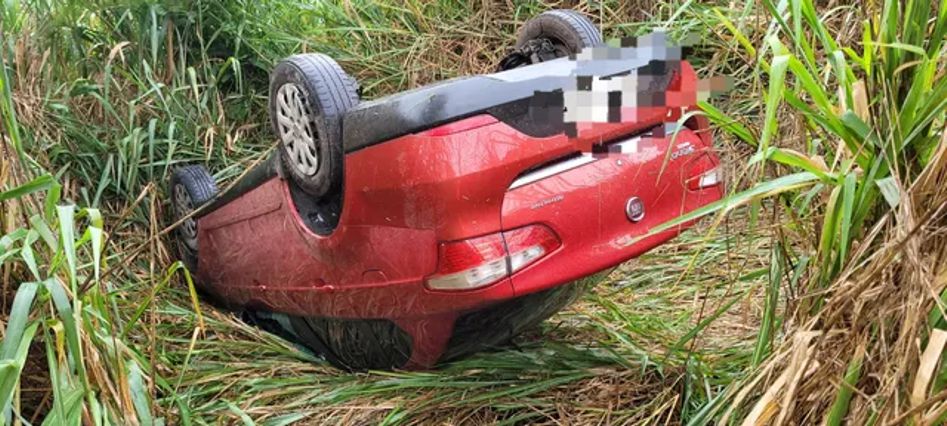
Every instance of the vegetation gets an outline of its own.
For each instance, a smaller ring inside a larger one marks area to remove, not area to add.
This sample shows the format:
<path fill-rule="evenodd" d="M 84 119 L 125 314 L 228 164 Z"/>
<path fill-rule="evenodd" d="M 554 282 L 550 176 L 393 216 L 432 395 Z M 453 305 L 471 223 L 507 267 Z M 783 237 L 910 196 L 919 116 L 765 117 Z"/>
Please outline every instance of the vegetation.
<path fill-rule="evenodd" d="M 279 58 L 298 51 L 328 52 L 361 82 L 365 99 L 445 78 L 493 69 L 523 20 L 557 4 L 509 2 L 490 5 L 458 2 L 301 2 L 220 0 L 139 2 L 6 0 L 2 12 L 0 191 L 0 278 L 5 329 L 0 350 L 0 404 L 4 423 L 44 424 L 371 423 L 720 423 L 942 424 L 947 410 L 947 375 L 942 354 L 947 338 L 947 232 L 947 137 L 944 132 L 947 88 L 944 72 L 947 1 L 890 0 L 825 7 L 810 0 L 746 2 L 583 2 L 574 6 L 601 23 L 606 38 L 639 34 L 663 25 L 675 36 L 697 34 L 692 59 L 702 76 L 730 75 L 737 90 L 705 106 L 730 174 L 731 196 L 687 217 L 710 216 L 701 227 L 616 271 L 592 294 L 507 350 L 483 354 L 428 372 L 344 373 L 330 368 L 306 352 L 199 301 L 186 270 L 174 259 L 165 183 L 176 164 L 206 163 L 223 187 L 269 152 L 274 142 L 265 123 L 267 72 Z"/>

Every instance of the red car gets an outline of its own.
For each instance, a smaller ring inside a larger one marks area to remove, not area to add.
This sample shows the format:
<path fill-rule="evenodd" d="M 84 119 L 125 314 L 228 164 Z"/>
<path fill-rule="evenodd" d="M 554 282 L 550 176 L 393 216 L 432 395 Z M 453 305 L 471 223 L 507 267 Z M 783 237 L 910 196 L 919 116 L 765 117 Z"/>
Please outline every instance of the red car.
<path fill-rule="evenodd" d="M 602 273 L 676 236 L 683 227 L 649 235 L 650 228 L 721 198 L 722 190 L 706 121 L 694 114 L 696 75 L 688 63 L 668 59 L 656 49 L 623 49 L 632 55 L 595 55 L 602 39 L 597 29 L 579 13 L 555 9 L 529 20 L 520 32 L 516 47 L 494 74 L 458 78 L 360 104 L 355 83 L 332 59 L 320 54 L 293 55 L 276 66 L 271 78 L 270 117 L 281 142 L 276 153 L 219 195 L 210 174 L 201 166 L 180 167 L 171 181 L 174 212 L 183 221 L 177 232 L 182 256 L 206 294 L 227 307 L 241 311 L 258 324 L 311 348 L 332 364 L 346 369 L 423 368 L 501 344 L 569 304 Z M 605 120 L 569 122 L 569 113 L 582 115 L 582 108 L 597 112 L 582 98 L 606 100 Z M 595 94 L 596 84 L 634 78 L 633 90 L 617 96 Z"/>

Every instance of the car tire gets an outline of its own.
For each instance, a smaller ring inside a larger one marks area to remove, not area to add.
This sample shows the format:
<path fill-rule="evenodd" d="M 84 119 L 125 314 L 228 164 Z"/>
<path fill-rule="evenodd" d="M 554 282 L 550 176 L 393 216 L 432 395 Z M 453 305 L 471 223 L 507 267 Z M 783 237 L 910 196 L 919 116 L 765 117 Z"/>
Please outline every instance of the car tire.
<path fill-rule="evenodd" d="M 175 223 L 188 216 L 197 208 L 213 199 L 219 193 L 213 178 L 205 167 L 201 165 L 191 165 L 178 168 L 172 173 L 170 182 L 171 200 L 173 219 Z M 197 218 L 189 217 L 175 229 L 176 237 L 180 258 L 191 272 L 196 271 L 198 263 Z"/>
<path fill-rule="evenodd" d="M 575 55 L 585 48 L 602 44 L 603 40 L 600 32 L 590 20 L 580 13 L 572 10 L 557 9 L 545 12 L 527 21 L 519 31 L 513 53 L 509 55 L 500 63 L 499 70 L 502 71 L 561 57 Z M 548 40 L 548 45 L 544 44 Z"/>
<path fill-rule="evenodd" d="M 357 84 L 334 60 L 323 54 L 297 54 L 289 57 L 279 62 L 272 72 L 269 93 L 269 114 L 272 126 L 279 139 L 279 148 L 281 164 L 288 177 L 310 196 L 320 197 L 341 189 L 343 176 L 343 154 L 341 123 L 344 113 L 358 103 Z"/>

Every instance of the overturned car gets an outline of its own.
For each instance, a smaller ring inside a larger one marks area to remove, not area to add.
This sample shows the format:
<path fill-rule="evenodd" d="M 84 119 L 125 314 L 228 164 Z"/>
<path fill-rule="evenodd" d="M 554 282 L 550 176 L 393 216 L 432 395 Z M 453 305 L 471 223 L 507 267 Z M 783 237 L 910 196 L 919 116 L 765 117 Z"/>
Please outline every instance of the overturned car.
<path fill-rule="evenodd" d="M 272 73 L 269 114 L 280 143 L 276 153 L 219 194 L 210 173 L 201 166 L 185 166 L 174 173 L 171 184 L 173 210 L 182 223 L 177 232 L 181 255 L 208 296 L 324 356 L 332 364 L 346 369 L 424 368 L 500 344 L 568 305 L 604 272 L 669 240 L 690 223 L 653 234 L 650 228 L 719 199 L 723 191 L 706 121 L 694 112 L 696 77 L 690 65 L 656 49 L 599 49 L 603 39 L 595 26 L 579 13 L 555 9 L 529 20 L 521 30 L 514 49 L 496 73 L 457 78 L 367 102 L 359 102 L 356 83 L 335 61 L 322 54 L 295 55 L 282 61 Z"/>

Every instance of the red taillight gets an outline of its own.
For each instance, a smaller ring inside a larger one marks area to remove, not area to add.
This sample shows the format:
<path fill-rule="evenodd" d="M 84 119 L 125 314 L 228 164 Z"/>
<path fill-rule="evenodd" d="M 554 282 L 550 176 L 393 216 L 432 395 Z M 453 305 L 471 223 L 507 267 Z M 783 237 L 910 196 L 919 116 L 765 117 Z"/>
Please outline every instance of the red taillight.
<path fill-rule="evenodd" d="M 705 152 L 689 163 L 688 177 L 686 181 L 688 190 L 696 191 L 719 185 L 723 182 L 723 177 L 717 163 L 709 153 Z"/>
<path fill-rule="evenodd" d="M 688 189 L 695 191 L 716 186 L 722 183 L 722 177 L 719 168 L 713 168 L 689 179 L 688 178 L 687 185 Z"/>
<path fill-rule="evenodd" d="M 463 290 L 479 288 L 492 284 L 504 278 L 547 255 L 560 245 L 559 239 L 548 227 L 541 225 L 533 225 L 513 230 L 461 241 L 441 243 L 439 247 L 439 263 L 437 272 L 426 280 L 430 288 L 441 290 Z"/>
<path fill-rule="evenodd" d="M 532 263 L 540 258 L 556 249 L 560 244 L 558 239 L 551 229 L 542 225 L 533 225 L 502 233 L 506 242 L 510 264 L 511 273 L 515 272 Z"/>

